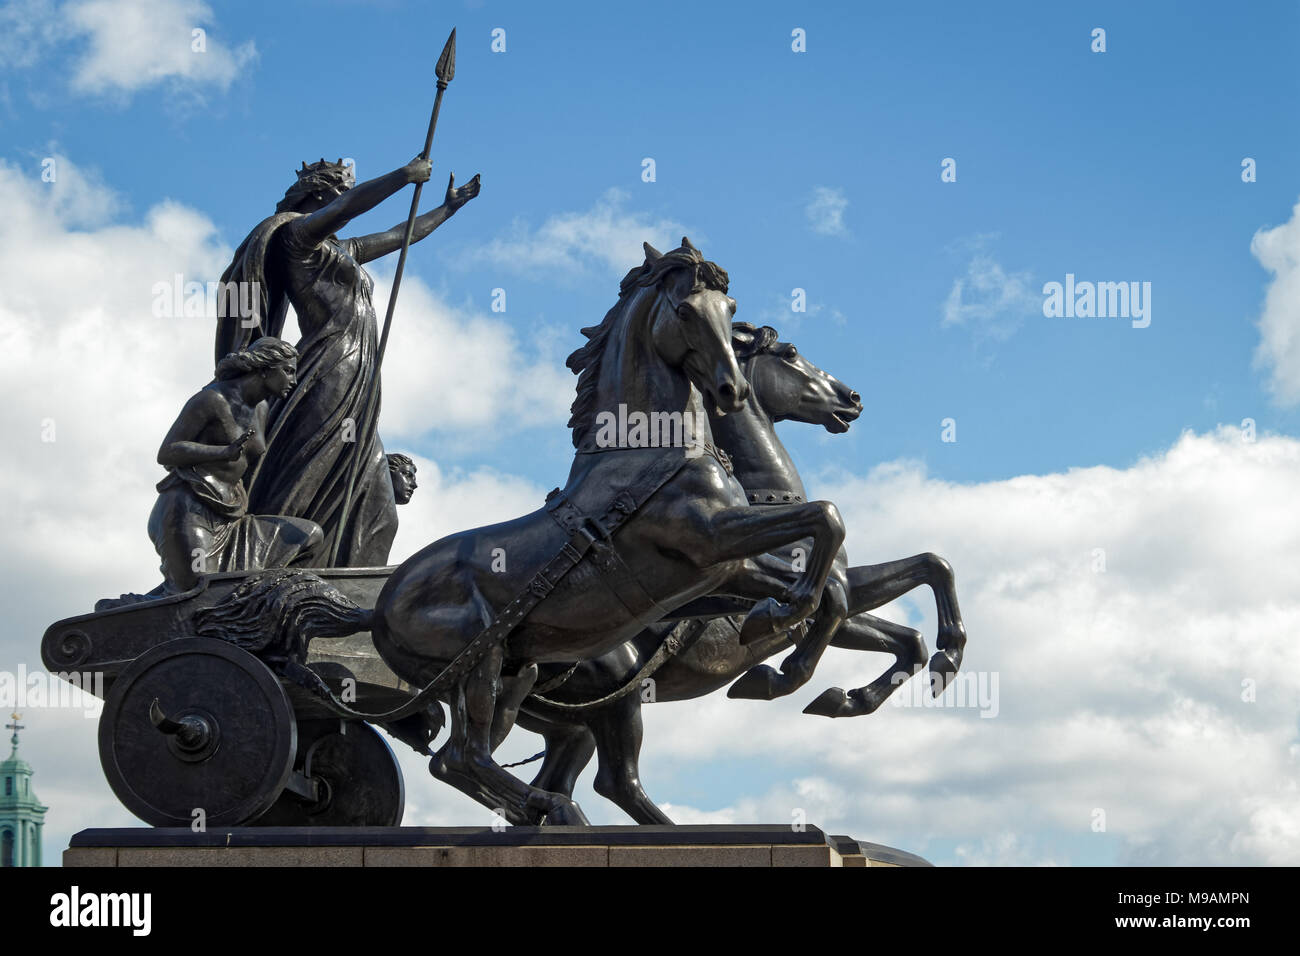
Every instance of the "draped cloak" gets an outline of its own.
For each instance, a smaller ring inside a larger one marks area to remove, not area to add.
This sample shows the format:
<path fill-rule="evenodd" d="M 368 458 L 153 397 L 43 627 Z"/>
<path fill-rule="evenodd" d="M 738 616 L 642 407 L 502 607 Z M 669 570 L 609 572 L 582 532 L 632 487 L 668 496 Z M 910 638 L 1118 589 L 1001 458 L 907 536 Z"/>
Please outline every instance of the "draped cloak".
<path fill-rule="evenodd" d="M 281 336 L 289 304 L 294 306 L 301 334 L 296 386 L 286 399 L 274 399 L 269 409 L 266 452 L 246 476 L 250 513 L 308 518 L 321 526 L 326 538 L 312 565 L 326 566 L 338 538 L 337 567 L 385 566 L 397 525 L 396 505 L 384 450 L 376 429 L 379 412 L 378 325 L 371 297 L 373 281 L 357 259 L 356 240 L 328 239 L 316 245 L 300 243 L 286 226 L 301 213 L 276 213 L 259 224 L 241 244 L 221 281 L 257 283 L 252 316 L 219 318 L 216 333 L 216 360 L 264 335 Z M 346 527 L 339 526 L 349 469 L 360 458 Z"/>

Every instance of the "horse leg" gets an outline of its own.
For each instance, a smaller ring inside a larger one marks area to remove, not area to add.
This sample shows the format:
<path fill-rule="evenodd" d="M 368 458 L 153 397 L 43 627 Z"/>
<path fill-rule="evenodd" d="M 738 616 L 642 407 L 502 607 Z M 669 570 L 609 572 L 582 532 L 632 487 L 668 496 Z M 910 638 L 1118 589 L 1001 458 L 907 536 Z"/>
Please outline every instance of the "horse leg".
<path fill-rule="evenodd" d="M 889 602 L 918 586 L 929 585 L 934 595 L 938 620 L 937 651 L 929 661 L 932 694 L 937 697 L 947 686 L 960 667 L 967 638 L 957 602 L 954 573 L 950 564 L 939 556 L 928 552 L 908 558 L 876 565 L 851 567 L 848 571 L 850 614 L 873 609 Z"/>
<path fill-rule="evenodd" d="M 457 688 L 452 709 L 452 731 L 448 742 L 433 758 L 429 767 L 434 775 L 501 814 L 513 825 L 533 825 L 544 822 L 584 825 L 588 822 L 576 804 L 565 795 L 546 792 L 527 785 L 498 765 L 492 757 L 492 733 L 501 686 L 501 671 L 505 650 L 497 644 L 488 651 Z"/>
<path fill-rule="evenodd" d="M 630 693 L 591 715 L 589 725 L 595 737 L 600 766 L 593 786 L 597 793 L 615 803 L 639 824 L 672 825 L 673 821 L 647 796 L 639 780 L 639 756 L 643 730 L 640 698 L 634 693 Z"/>
<path fill-rule="evenodd" d="M 792 693 L 807 683 L 826 649 L 847 616 L 847 601 L 843 585 L 838 579 L 832 578 L 827 582 L 816 618 L 806 638 L 798 641 L 793 652 L 782 661 L 779 672 L 767 664 L 761 664 L 751 669 L 730 687 L 727 696 L 733 698 L 770 700 Z"/>
<path fill-rule="evenodd" d="M 917 630 L 866 614 L 862 613 L 844 622 L 832 642 L 834 646 L 855 650 L 891 653 L 895 656 L 894 664 L 869 685 L 846 692 L 838 687 L 829 688 L 804 709 L 804 713 L 832 717 L 858 716 L 872 713 L 904 682 L 919 671 L 925 660 L 927 651 L 923 636 Z"/>
<path fill-rule="evenodd" d="M 492 726 L 491 739 L 493 752 L 506 737 L 516 721 L 520 705 L 531 691 L 536 682 L 538 674 L 537 664 L 531 662 L 524 666 L 514 675 L 501 677 L 501 692 L 497 702 Z"/>
<path fill-rule="evenodd" d="M 748 611 L 741 627 L 741 644 L 748 644 L 755 640 L 787 631 L 816 611 L 845 533 L 841 516 L 833 503 L 820 501 L 777 508 L 729 507 L 709 515 L 699 534 L 678 545 L 705 567 L 757 557 L 810 537 L 814 542 L 805 572 L 780 595 L 784 602 L 769 594 Z"/>
<path fill-rule="evenodd" d="M 543 736 L 545 743 L 545 755 L 541 766 L 531 785 L 537 789 L 559 793 L 571 798 L 579 776 L 596 751 L 595 737 L 586 726 L 576 723 L 564 723 L 539 717 L 527 711 L 521 711 L 518 716 L 519 725 Z"/>

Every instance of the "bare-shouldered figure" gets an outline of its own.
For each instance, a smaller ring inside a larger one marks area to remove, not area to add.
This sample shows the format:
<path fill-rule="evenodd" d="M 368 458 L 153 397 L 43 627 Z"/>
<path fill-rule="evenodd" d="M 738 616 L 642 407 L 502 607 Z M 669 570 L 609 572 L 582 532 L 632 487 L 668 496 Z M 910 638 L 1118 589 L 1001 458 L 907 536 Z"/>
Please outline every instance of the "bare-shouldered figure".
<path fill-rule="evenodd" d="M 165 581 L 161 595 L 187 590 L 197 583 L 199 573 L 279 567 L 312 559 L 324 539 L 320 527 L 310 520 L 293 517 L 248 514 L 248 495 L 242 478 L 266 447 L 267 400 L 289 395 L 295 385 L 297 353 L 291 344 L 266 336 L 245 349 L 226 356 L 217 366 L 215 380 L 189 399 L 163 441 L 157 461 L 169 471 L 158 487 L 159 497 L 149 519 L 149 534 L 161 558 Z"/>

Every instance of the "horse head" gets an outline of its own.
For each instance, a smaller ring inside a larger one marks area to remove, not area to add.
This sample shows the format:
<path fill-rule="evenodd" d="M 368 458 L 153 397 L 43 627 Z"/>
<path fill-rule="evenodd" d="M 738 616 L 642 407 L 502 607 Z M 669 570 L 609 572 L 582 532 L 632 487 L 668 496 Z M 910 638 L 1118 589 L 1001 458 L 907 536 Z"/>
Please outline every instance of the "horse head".
<path fill-rule="evenodd" d="M 757 328 L 747 323 L 735 323 L 733 327 L 733 349 L 740 358 L 745 378 L 752 384 L 754 400 L 772 421 L 790 420 L 823 426 L 831 433 L 844 433 L 863 411 L 859 393 L 805 359 L 792 344 L 780 341 L 776 330 L 768 326 Z"/>
<path fill-rule="evenodd" d="M 619 299 L 599 325 L 581 329 L 589 341 L 570 355 L 565 363 L 579 377 L 570 422 L 575 448 L 587 448 L 597 419 L 622 405 L 639 412 L 685 412 L 695 402 L 697 415 L 706 411 L 720 416 L 743 410 L 751 392 L 731 345 L 731 323 L 737 304 L 727 294 L 728 274 L 684 238 L 681 248 L 662 254 L 645 242 L 645 261 L 622 279 Z"/>
<path fill-rule="evenodd" d="M 681 248 L 663 255 L 647 243 L 643 243 L 646 257 L 642 282 L 659 283 L 661 297 L 651 321 L 651 338 L 660 357 L 670 365 L 680 367 L 712 408 L 723 414 L 739 411 L 748 397 L 750 388 L 740 369 L 731 344 L 731 323 L 736 310 L 736 301 L 728 295 L 728 275 L 719 266 L 706 260 L 688 238 L 683 237 Z"/>

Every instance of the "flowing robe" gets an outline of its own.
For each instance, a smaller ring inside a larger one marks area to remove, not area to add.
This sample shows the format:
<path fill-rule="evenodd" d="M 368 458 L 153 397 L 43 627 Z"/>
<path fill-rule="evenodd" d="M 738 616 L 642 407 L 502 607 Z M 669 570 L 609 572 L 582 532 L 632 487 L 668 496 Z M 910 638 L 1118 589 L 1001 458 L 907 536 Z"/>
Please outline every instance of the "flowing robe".
<path fill-rule="evenodd" d="M 253 316 L 220 319 L 217 332 L 218 357 L 244 346 L 260 335 L 280 335 L 289 303 L 294 306 L 302 336 L 298 344 L 297 385 L 287 398 L 274 401 L 269 410 L 266 452 L 246 478 L 251 513 L 307 517 L 323 529 L 326 541 L 310 564 L 325 567 L 338 538 L 337 567 L 383 566 L 397 528 L 396 507 L 385 454 L 377 429 L 379 411 L 378 326 L 372 299 L 373 281 L 357 259 L 356 240 L 339 241 L 334 236 L 317 245 L 299 242 L 292 224 L 299 214 L 282 212 L 262 222 L 242 244 L 222 281 L 259 282 Z M 345 527 L 339 527 L 349 471 L 355 460 L 358 469 Z"/>
<path fill-rule="evenodd" d="M 299 562 L 308 565 L 317 547 L 312 544 L 318 529 L 304 519 L 274 515 L 252 515 L 247 512 L 247 493 L 241 482 L 226 482 L 198 465 L 173 468 L 157 486 L 159 496 L 148 522 L 148 532 L 162 561 L 161 569 L 165 580 L 161 595 L 191 589 L 197 582 L 198 571 L 193 565 L 196 550 L 201 556 L 203 572 L 230 571 L 282 567 Z"/>

